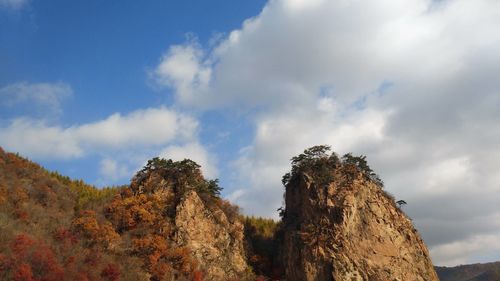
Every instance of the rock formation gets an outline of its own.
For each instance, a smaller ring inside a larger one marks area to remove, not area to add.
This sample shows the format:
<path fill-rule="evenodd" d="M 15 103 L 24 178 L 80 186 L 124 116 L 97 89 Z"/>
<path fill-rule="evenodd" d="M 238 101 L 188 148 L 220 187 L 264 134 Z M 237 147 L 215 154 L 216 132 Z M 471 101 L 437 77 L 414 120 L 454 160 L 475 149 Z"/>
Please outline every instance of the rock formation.
<path fill-rule="evenodd" d="M 377 281 L 438 281 L 425 245 L 409 219 L 396 205 L 393 198 L 382 190 L 382 182 L 370 168 L 363 157 L 354 157 L 349 154 L 339 159 L 335 154 L 327 155 L 327 146 L 318 146 L 307 150 L 302 154 L 292 159 L 292 170 L 282 178 L 286 188 L 285 207 L 282 211 L 283 222 L 277 223 L 247 217 L 246 243 L 244 227 L 237 208 L 221 198 L 217 180 L 206 180 L 195 162 L 189 160 L 177 161 L 154 158 L 133 177 L 130 186 L 99 189 L 43 169 L 36 164 L 13 154 L 4 153 L 0 147 L 0 213 L 2 236 L 0 240 L 0 280 L 15 280 L 20 273 L 27 274 L 25 280 L 101 280 L 117 280 L 121 276 L 128 280 L 221 280 L 277 280 L 300 281 L 356 280 Z M 464 280 L 495 280 L 498 272 L 495 266 L 476 270 Z M 253 264 L 257 279 L 248 263 Z M 452 279 L 462 273 L 448 275 Z"/>
<path fill-rule="evenodd" d="M 107 209 L 108 216 L 122 233 L 128 231 L 135 242 L 130 245 L 128 252 L 136 253 L 140 256 L 146 256 L 145 269 L 152 274 L 151 280 L 234 280 L 247 280 L 251 272 L 245 258 L 244 231 L 237 207 L 219 197 L 220 188 L 216 181 L 205 180 L 197 164 L 190 160 L 176 161 L 154 158 L 132 179 L 129 192 L 114 201 Z M 124 217 L 128 218 L 122 223 Z M 124 209 L 132 211 L 120 211 Z"/>
<path fill-rule="evenodd" d="M 191 191 L 186 193 L 176 209 L 175 224 L 177 230 L 176 237 L 176 241 L 180 246 L 187 247 L 207 274 L 204 280 L 227 280 L 244 276 L 248 268 L 245 258 L 245 254 L 243 242 L 243 224 L 237 219 L 231 222 L 226 215 L 221 209 L 216 207 L 211 210 L 206 207 L 204 203 L 195 191 Z"/>
<path fill-rule="evenodd" d="M 382 190 L 375 174 L 366 166 L 370 173 L 366 173 L 366 168 L 358 162 L 349 163 L 341 161 L 334 153 L 330 157 L 322 152 L 315 154 L 307 153 L 293 159 L 294 166 L 291 173 L 283 177 L 286 188 L 285 202 L 286 208 L 283 215 L 284 231 L 283 257 L 287 280 L 316 281 L 336 280 L 407 281 L 429 281 L 438 280 L 425 244 L 413 226 L 411 221 L 396 205 L 393 198 Z"/>

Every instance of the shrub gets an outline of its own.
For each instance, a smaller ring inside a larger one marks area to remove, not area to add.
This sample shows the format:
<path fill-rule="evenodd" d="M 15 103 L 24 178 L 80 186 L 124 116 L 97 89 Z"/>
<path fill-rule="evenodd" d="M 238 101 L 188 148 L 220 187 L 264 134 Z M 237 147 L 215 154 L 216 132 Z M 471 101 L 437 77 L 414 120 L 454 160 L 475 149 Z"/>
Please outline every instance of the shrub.
<path fill-rule="evenodd" d="M 332 178 L 332 173 L 340 163 L 338 158 L 335 153 L 328 154 L 331 148 L 326 145 L 321 145 L 317 146 L 314 146 L 306 150 L 301 154 L 292 158 L 291 163 L 292 167 L 290 172 L 285 174 L 282 179 L 282 182 L 285 187 L 288 186 L 289 182 L 293 179 L 300 173 L 307 173 L 314 177 L 320 184 L 328 183 Z"/>
<path fill-rule="evenodd" d="M 201 166 L 192 160 L 186 159 L 179 161 L 168 160 L 156 157 L 150 160 L 133 178 L 130 187 L 134 194 L 149 194 L 154 193 L 160 189 L 172 188 L 176 195 L 180 196 L 190 189 L 194 189 L 199 192 L 203 193 L 207 193 L 215 197 L 219 196 L 222 189 L 218 184 L 218 180 L 205 180 L 200 169 Z"/>
<path fill-rule="evenodd" d="M 121 275 L 119 266 L 115 264 L 109 264 L 102 270 L 101 275 L 101 277 L 108 281 L 117 281 L 120 279 L 120 275 Z"/>

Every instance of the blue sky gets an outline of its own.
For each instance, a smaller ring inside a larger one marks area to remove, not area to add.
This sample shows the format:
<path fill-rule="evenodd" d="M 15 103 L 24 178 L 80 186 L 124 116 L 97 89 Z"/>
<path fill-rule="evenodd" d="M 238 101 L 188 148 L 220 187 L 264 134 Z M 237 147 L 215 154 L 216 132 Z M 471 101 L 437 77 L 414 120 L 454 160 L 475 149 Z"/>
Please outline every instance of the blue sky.
<path fill-rule="evenodd" d="M 62 112 L 52 117 L 53 113 L 38 109 L 33 105 L 25 104 L 3 108 L 0 117 L 8 119 L 22 112 L 37 118 L 49 116 L 51 120 L 57 118 L 57 123 L 66 126 L 91 122 L 103 119 L 116 112 L 126 114 L 139 108 L 154 107 L 162 105 L 171 106 L 173 102 L 171 91 L 167 89 L 157 90 L 148 83 L 148 70 L 155 67 L 161 54 L 171 45 L 186 41 L 190 37 L 196 37 L 199 42 L 209 46 L 213 39 L 241 26 L 243 20 L 259 13 L 265 1 L 148 1 L 141 3 L 134 1 L 117 2 L 103 1 L 70 2 L 66 1 L 32 1 L 17 9 L 0 9 L 0 85 L 5 86 L 13 83 L 26 82 L 31 84 L 48 82 L 52 83 L 63 82 L 71 87 L 72 95 L 61 101 Z M 215 111 L 200 114 L 204 125 L 201 129 L 201 142 L 212 144 L 214 150 L 219 150 L 220 158 L 228 157 L 248 140 L 240 139 L 232 140 L 230 144 L 224 143 L 222 150 L 211 130 L 223 130 L 226 125 L 237 129 L 231 118 Z M 98 185 L 104 184 L 99 179 L 97 165 L 99 157 L 91 156 L 69 162 L 37 157 L 31 157 L 47 167 Z M 115 181 L 104 181 L 105 184 L 120 184 L 129 182 L 127 178 L 121 178 Z M 238 126 L 248 130 L 252 128 L 239 122 Z M 239 132 L 243 136 L 249 133 Z"/>
<path fill-rule="evenodd" d="M 0 0 L 0 146 L 9 151 L 19 152 L 49 168 L 99 186 L 126 183 L 147 159 L 156 156 L 178 159 L 191 158 L 200 163 L 207 178 L 220 178 L 225 197 L 243 207 L 244 213 L 274 217 L 282 199 L 281 176 L 289 169 L 289 159 L 311 145 L 328 144 L 339 154 L 350 152 L 365 155 L 386 184 L 386 190 L 409 203 L 404 207 L 429 245 L 434 262 L 443 265 L 500 260 L 500 210 L 497 202 L 500 197 L 500 113 L 500 52 L 500 3 L 496 0 L 456 0 L 442 1 L 420 0 L 382 0 L 375 2 L 325 0 L 221 1 L 67 1 Z"/>

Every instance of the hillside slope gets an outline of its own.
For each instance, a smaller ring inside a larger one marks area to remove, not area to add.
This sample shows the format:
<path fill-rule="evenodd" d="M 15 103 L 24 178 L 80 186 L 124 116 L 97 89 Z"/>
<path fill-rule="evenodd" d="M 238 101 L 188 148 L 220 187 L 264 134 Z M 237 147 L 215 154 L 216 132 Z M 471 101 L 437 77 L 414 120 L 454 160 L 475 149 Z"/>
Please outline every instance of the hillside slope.
<path fill-rule="evenodd" d="M 145 274 L 137 265 L 135 259 L 112 252 L 109 247 L 118 237 L 109 223 L 102 216 L 98 216 L 94 210 L 89 209 L 84 212 L 81 207 L 93 208 L 109 200 L 119 189 L 110 189 L 98 190 L 80 181 L 73 181 L 56 173 L 51 173 L 34 163 L 11 153 L 5 153 L 0 147 L 0 280 L 118 280 L 140 280 Z M 85 218 L 85 233 L 81 232 L 79 227 Z M 100 238 L 90 236 L 91 231 Z M 82 219 L 82 213 L 89 214 Z"/>
<path fill-rule="evenodd" d="M 495 262 L 491 263 L 479 264 L 462 265 L 454 267 L 436 267 L 436 271 L 441 281 L 496 281 L 500 280 L 500 262 Z"/>
<path fill-rule="evenodd" d="M 285 205 L 281 210 L 282 222 L 267 219 L 241 216 L 237 207 L 222 199 L 217 180 L 205 180 L 197 163 L 190 160 L 176 161 L 154 158 L 133 177 L 129 186 L 98 189 L 79 180 L 74 180 L 46 170 L 37 164 L 11 153 L 0 151 L 0 280 L 43 280 L 47 281 L 66 280 L 154 280 L 260 280 L 381 280 L 438 280 L 425 245 L 409 219 L 399 208 L 392 197 L 382 189 L 383 183 L 367 164 L 364 157 L 355 157 L 349 154 L 339 159 L 335 153 L 327 154 L 328 147 L 318 145 L 293 158 L 291 172 L 282 177 L 285 188 Z M 500 262 L 447 268 L 435 267 L 442 281 L 499 281 Z"/>
<path fill-rule="evenodd" d="M 189 160 L 178 162 L 161 159 L 153 159 L 131 180 L 131 185 L 118 188 L 97 189 L 80 181 L 75 181 L 55 173 L 48 172 L 35 163 L 0 149 L 0 246 L 0 280 L 58 280 L 227 280 L 231 279 L 250 280 L 253 276 L 247 264 L 243 240 L 243 227 L 237 208 L 220 198 L 217 181 L 205 181 L 197 164 Z"/>

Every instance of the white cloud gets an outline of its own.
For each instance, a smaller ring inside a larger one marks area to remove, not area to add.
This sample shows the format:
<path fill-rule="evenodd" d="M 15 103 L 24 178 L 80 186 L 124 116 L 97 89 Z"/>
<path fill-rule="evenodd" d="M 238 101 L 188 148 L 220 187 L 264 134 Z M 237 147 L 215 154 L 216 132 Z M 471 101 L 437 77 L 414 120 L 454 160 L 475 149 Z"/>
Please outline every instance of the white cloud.
<path fill-rule="evenodd" d="M 117 112 L 104 120 L 69 128 L 68 131 L 76 136 L 86 145 L 91 146 L 102 146 L 112 148 L 119 148 L 128 147 L 136 145 L 159 145 L 164 144 L 176 138 L 190 139 L 194 138 L 197 130 L 198 124 L 196 120 L 180 113 L 163 107 L 161 108 L 152 108 L 141 110 L 137 110 L 127 115 L 123 116 Z"/>
<path fill-rule="evenodd" d="M 431 253 L 434 259 L 434 261 L 437 265 L 450 266 L 461 264 L 466 264 L 470 262 L 469 258 L 470 256 L 481 255 L 487 256 L 500 251 L 500 232 L 495 235 L 478 235 L 466 240 L 452 242 L 440 245 L 432 249 Z"/>
<path fill-rule="evenodd" d="M 199 163 L 205 176 L 212 178 L 217 177 L 217 170 L 214 158 L 198 141 L 198 121 L 190 116 L 165 107 L 141 109 L 126 114 L 115 113 L 102 120 L 68 127 L 50 124 L 48 121 L 22 117 L 11 120 L 0 120 L 0 146 L 9 151 L 14 151 L 38 161 L 43 160 L 61 160 L 82 159 L 93 155 L 100 157 L 99 176 L 96 183 L 102 186 L 126 182 L 140 167 L 140 163 L 146 163 L 147 159 L 157 156 L 167 157 L 172 159 L 189 158 Z"/>
<path fill-rule="evenodd" d="M 109 158 L 103 158 L 100 163 L 100 174 L 104 178 L 100 180 L 105 183 L 111 182 L 115 182 L 122 179 L 126 178 L 130 178 L 134 171 L 130 171 L 127 165 L 120 164 L 119 162 L 113 159 Z"/>
<path fill-rule="evenodd" d="M 0 89 L 0 105 L 11 108 L 12 107 L 26 107 L 31 111 L 42 111 L 47 115 L 56 115 L 62 113 L 61 102 L 71 96 L 72 96 L 72 88 L 67 84 L 62 82 L 52 83 L 36 83 L 18 82 L 20 83 L 10 84 Z"/>
<path fill-rule="evenodd" d="M 218 172 L 215 159 L 208 152 L 203 146 L 196 142 L 192 142 L 181 145 L 171 145 L 165 148 L 160 152 L 160 156 L 167 159 L 171 159 L 175 161 L 180 161 L 186 159 L 190 159 L 198 163 L 201 167 L 204 176 L 211 179 L 217 178 Z"/>
<path fill-rule="evenodd" d="M 14 10 L 18 10 L 28 5 L 29 1 L 27 0 L 0 0 L 0 8 L 6 8 Z"/>
<path fill-rule="evenodd" d="M 64 159 L 81 157 L 88 153 L 102 151 L 117 151 L 141 147 L 159 147 L 174 142 L 190 141 L 196 138 L 198 124 L 196 120 L 190 117 L 169 109 L 163 107 L 138 110 L 124 116 L 118 113 L 114 114 L 103 120 L 91 123 L 64 128 L 56 125 L 51 126 L 41 121 L 23 118 L 16 119 L 0 129 L 0 143 L 5 149 L 33 157 L 48 159 Z"/>
<path fill-rule="evenodd" d="M 468 245 L 494 231 L 500 231 L 500 226 L 495 225 L 493 230 L 482 220 L 475 227 L 459 222 L 464 216 L 473 221 L 499 211 L 491 200 L 500 196 L 500 180 L 497 169 L 500 164 L 500 131 L 495 129 L 500 122 L 500 81 L 497 77 L 500 72 L 500 34 L 497 30 L 500 23 L 500 2 L 495 0 L 477 0 L 433 1 L 427 0 L 325 1 L 277 0 L 268 2 L 261 14 L 248 20 L 211 51 L 207 53 L 191 41 L 181 47 L 173 47 L 157 68 L 156 75 L 174 89 L 179 103 L 203 109 L 226 107 L 236 110 L 251 109 L 256 130 L 252 144 L 243 150 L 235 165 L 239 177 L 233 197 L 250 213 L 273 215 L 281 200 L 280 177 L 287 168 L 288 159 L 310 145 L 327 143 L 341 153 L 349 151 L 367 155 L 373 168 L 380 173 L 390 191 L 409 202 L 407 209 L 430 245 L 437 260 L 447 263 L 472 260 L 486 248 L 477 246 L 474 251 L 454 252 L 446 257 L 447 245 Z M 175 66 L 182 63 L 189 71 L 158 71 L 166 65 Z M 453 234 L 443 230 L 449 221 L 454 221 Z"/>
<path fill-rule="evenodd" d="M 206 55 L 207 60 L 200 62 L 201 56 L 197 56 L 197 66 L 212 64 L 212 71 L 204 71 L 211 74 L 210 90 L 190 92 L 198 98 L 182 99 L 183 88 L 176 87 L 181 102 L 204 106 L 223 103 L 240 102 L 271 105 L 308 100 L 315 96 L 320 87 L 333 85 L 335 97 L 350 100 L 373 91 L 387 79 L 401 79 L 406 75 L 419 76 L 423 79 L 434 79 L 436 72 L 439 77 L 459 67 L 456 48 L 448 38 L 442 38 L 442 28 L 434 23 L 433 17 L 427 15 L 427 1 L 417 0 L 401 2 L 385 0 L 380 2 L 364 3 L 357 1 L 315 1 L 314 8 L 300 13 L 288 13 L 289 7 L 306 1 L 271 1 L 259 16 L 245 22 L 241 30 L 233 31 L 227 40 L 219 45 L 212 54 Z M 170 52 L 172 60 L 177 61 L 184 57 L 184 52 Z M 167 81 L 176 77 L 168 72 L 156 72 Z M 195 44 L 188 44 L 184 50 L 195 50 L 200 48 Z"/>
<path fill-rule="evenodd" d="M 342 112 L 334 111 L 325 111 L 321 104 L 315 108 L 297 107 L 291 116 L 288 110 L 271 113 L 261 116 L 256 123 L 256 134 L 252 145 L 242 150 L 240 158 L 234 163 L 240 179 L 235 185 L 245 187 L 246 196 L 239 196 L 235 199 L 246 211 L 265 216 L 277 216 L 276 209 L 281 206 L 283 188 L 281 184 L 281 176 L 289 170 L 289 162 L 290 158 L 302 152 L 305 148 L 319 144 L 331 144 L 338 153 L 346 153 L 350 151 L 362 151 L 383 141 L 383 129 L 388 113 L 374 110 L 367 110 L 354 115 L 346 115 Z"/>
<path fill-rule="evenodd" d="M 320 7 L 320 5 L 325 1 L 323 0 L 290 0 L 284 3 L 288 9 L 293 12 L 303 12 L 305 8 L 306 9 L 310 9 Z"/>
<path fill-rule="evenodd" d="M 0 145 L 7 150 L 21 153 L 30 157 L 36 157 L 59 158 L 66 159 L 80 157 L 85 153 L 77 139 L 66 130 L 57 126 L 50 126 L 43 122 L 31 119 L 21 118 L 13 120 L 8 126 L 0 128 Z"/>
<path fill-rule="evenodd" d="M 191 40 L 189 44 L 183 45 L 172 46 L 167 53 L 163 55 L 158 66 L 150 74 L 155 83 L 160 86 L 174 87 L 177 91 L 177 96 L 182 103 L 197 103 L 194 93 L 203 91 L 206 87 L 209 81 L 211 73 L 211 68 L 202 65 L 203 52 L 195 41 Z"/>

